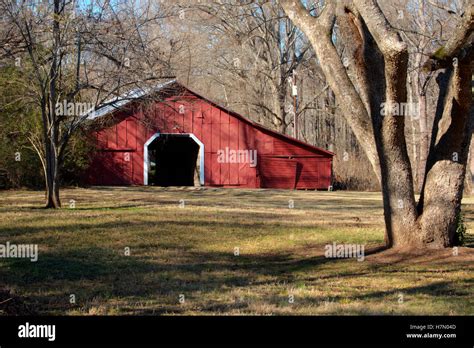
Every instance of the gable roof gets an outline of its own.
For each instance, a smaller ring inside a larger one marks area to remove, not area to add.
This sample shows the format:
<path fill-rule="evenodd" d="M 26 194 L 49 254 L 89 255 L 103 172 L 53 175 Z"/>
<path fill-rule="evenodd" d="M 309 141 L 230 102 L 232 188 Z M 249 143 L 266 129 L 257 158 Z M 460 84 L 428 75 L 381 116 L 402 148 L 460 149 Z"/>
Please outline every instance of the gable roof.
<path fill-rule="evenodd" d="M 110 114 L 121 109 L 130 103 L 155 93 L 162 91 L 167 87 L 174 85 L 179 88 L 182 88 L 199 98 L 207 102 L 213 106 L 246 123 L 264 132 L 307 148 L 316 151 L 335 157 L 335 153 L 329 151 L 309 144 L 287 135 L 278 132 L 266 127 L 243 116 L 197 93 L 180 83 L 175 78 L 150 88 L 140 88 L 130 91 L 119 97 L 112 99 L 88 114 L 87 119 L 90 120 L 95 120 L 99 118 Z"/>
<path fill-rule="evenodd" d="M 94 110 L 90 111 L 87 116 L 87 120 L 94 120 L 101 117 L 112 113 L 134 101 L 142 98 L 148 95 L 158 92 L 171 85 L 178 82 L 175 78 L 171 80 L 167 81 L 150 88 L 139 88 L 129 91 L 118 97 L 112 99 L 99 106 Z"/>

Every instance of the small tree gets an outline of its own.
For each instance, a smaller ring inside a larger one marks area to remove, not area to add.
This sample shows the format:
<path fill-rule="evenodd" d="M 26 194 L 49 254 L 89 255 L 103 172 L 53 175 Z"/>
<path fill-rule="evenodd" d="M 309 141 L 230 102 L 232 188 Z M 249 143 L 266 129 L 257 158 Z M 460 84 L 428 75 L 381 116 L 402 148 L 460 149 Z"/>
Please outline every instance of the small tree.
<path fill-rule="evenodd" d="M 471 85 L 473 49 L 472 44 L 472 34 L 474 26 L 474 5 L 467 5 L 463 17 L 451 39 L 432 56 L 425 68 L 431 71 L 441 70 L 437 78 L 441 91 L 437 107 L 420 199 L 416 202 L 414 194 L 412 170 L 407 151 L 404 115 L 400 111 L 407 101 L 408 50 L 400 35 L 389 23 L 375 0 L 328 1 L 319 17 L 313 17 L 300 0 L 281 0 L 281 4 L 289 17 L 306 35 L 313 46 L 329 85 L 334 92 L 348 122 L 376 172 L 382 187 L 386 230 L 386 244 L 391 247 L 432 247 L 439 248 L 452 246 L 455 239 L 457 217 L 460 210 L 468 150 L 472 132 Z M 334 27 L 337 22 L 340 35 L 352 49 L 347 57 L 349 64 L 343 64 L 342 60 L 334 46 Z M 346 66 L 350 66 L 353 73 L 349 75 Z"/>
<path fill-rule="evenodd" d="M 151 87 L 163 75 L 167 74 L 167 66 L 160 52 L 153 44 L 157 39 L 156 35 L 151 35 L 149 28 L 166 15 L 162 4 L 144 1 L 127 5 L 122 2 L 47 0 L 42 1 L 24 0 L 20 1 L 0 0 L 1 23 L 0 40 L 2 44 L 1 58 L 5 62 L 14 63 L 21 72 L 21 78 L 29 89 L 22 97 L 27 101 L 37 106 L 41 120 L 41 136 L 30 140 L 42 162 L 46 184 L 46 208 L 57 208 L 61 206 L 59 192 L 60 186 L 59 175 L 69 141 L 74 133 L 87 119 L 88 113 L 97 106 L 115 98 L 115 102 L 127 90 Z"/>

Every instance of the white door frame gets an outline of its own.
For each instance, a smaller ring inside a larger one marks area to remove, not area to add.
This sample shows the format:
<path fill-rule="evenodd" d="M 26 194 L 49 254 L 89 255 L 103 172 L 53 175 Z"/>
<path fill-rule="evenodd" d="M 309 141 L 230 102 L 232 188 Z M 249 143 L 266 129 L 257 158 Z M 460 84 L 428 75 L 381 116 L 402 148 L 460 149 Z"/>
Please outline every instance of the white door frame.
<path fill-rule="evenodd" d="M 182 137 L 188 137 L 192 139 L 199 145 L 200 159 L 200 170 L 199 177 L 200 185 L 204 187 L 204 144 L 192 133 L 156 133 L 148 139 L 144 146 L 144 185 L 148 187 L 148 172 L 150 165 L 150 160 L 148 150 L 148 146 L 157 138 L 161 135 L 166 135 Z"/>

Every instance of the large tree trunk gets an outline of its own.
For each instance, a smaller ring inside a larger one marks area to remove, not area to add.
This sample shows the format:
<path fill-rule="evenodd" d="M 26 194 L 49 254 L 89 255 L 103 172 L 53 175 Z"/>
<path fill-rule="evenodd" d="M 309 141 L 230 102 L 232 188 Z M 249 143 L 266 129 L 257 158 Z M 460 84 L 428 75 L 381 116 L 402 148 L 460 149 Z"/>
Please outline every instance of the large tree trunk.
<path fill-rule="evenodd" d="M 379 162 L 381 167 L 381 179 L 384 202 L 384 212 L 386 227 L 386 244 L 390 247 L 406 247 L 418 245 L 419 241 L 417 233 L 415 201 L 414 197 L 412 172 L 405 139 L 405 115 L 401 115 L 394 109 L 388 108 L 384 114 L 379 116 L 380 110 L 371 112 L 372 119 L 382 118 L 381 127 L 375 130 L 375 138 L 378 149 Z M 385 105 L 399 105 L 407 102 L 407 81 L 408 53 L 407 47 L 398 34 L 392 30 L 375 2 L 362 0 L 355 3 L 360 14 L 365 20 L 368 32 L 365 36 L 371 35 L 381 52 L 384 58 L 385 92 L 383 96 L 376 98 L 385 100 Z"/>
<path fill-rule="evenodd" d="M 446 97 L 442 99 L 442 111 L 433 130 L 432 139 L 420 203 L 416 206 L 412 173 L 404 132 L 406 115 L 400 114 L 390 108 L 382 116 L 381 109 L 382 103 L 399 107 L 407 102 L 407 78 L 408 56 L 407 47 L 398 34 L 389 24 L 375 0 L 358 0 L 339 2 L 328 2 L 322 14 L 317 18 L 312 17 L 299 0 L 281 0 L 286 13 L 307 36 L 315 50 L 329 85 L 334 92 L 348 122 L 362 147 L 365 151 L 381 183 L 383 198 L 387 246 L 403 248 L 422 247 L 445 247 L 453 245 L 456 220 L 460 207 L 467 157 L 467 152 L 471 134 L 470 118 L 471 95 L 470 91 L 472 47 L 467 46 L 471 53 L 457 60 Z M 353 73 L 350 77 L 333 45 L 333 27 L 337 17 L 353 24 L 351 30 L 344 30 L 344 25 L 338 25 L 343 36 L 349 37 L 349 45 L 356 45 L 350 52 L 353 63 Z M 465 46 L 472 31 L 472 15 L 474 7 L 470 7 L 454 38 L 455 43 L 448 43 L 444 59 L 451 59 L 459 53 L 459 47 Z"/>
<path fill-rule="evenodd" d="M 472 96 L 471 91 L 471 52 L 468 57 L 461 60 L 457 60 L 455 66 L 448 68 L 448 88 L 442 104 L 443 108 L 440 117 L 437 117 L 432 137 L 430 152 L 427 163 L 425 181 L 418 207 L 423 240 L 425 244 L 435 247 L 446 247 L 451 246 L 455 243 L 456 219 L 460 211 L 466 171 L 469 147 L 471 141 L 473 117 L 471 107 Z M 439 86 L 443 88 L 443 78 Z"/>

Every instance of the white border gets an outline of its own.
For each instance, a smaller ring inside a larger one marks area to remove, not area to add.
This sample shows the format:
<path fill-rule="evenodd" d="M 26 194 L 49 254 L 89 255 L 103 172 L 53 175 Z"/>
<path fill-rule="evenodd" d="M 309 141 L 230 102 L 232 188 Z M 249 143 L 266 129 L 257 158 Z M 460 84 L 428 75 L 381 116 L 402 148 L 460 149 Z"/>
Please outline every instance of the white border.
<path fill-rule="evenodd" d="M 204 172 L 205 174 L 204 167 L 204 154 L 205 156 L 204 148 L 204 144 L 192 133 L 156 133 L 148 139 L 144 146 L 144 186 L 148 186 L 148 171 L 150 159 L 148 153 L 148 146 L 157 138 L 161 135 L 169 135 L 185 137 L 189 137 L 195 141 L 199 145 L 200 149 L 200 170 L 199 177 L 200 185 L 204 187 Z"/>

